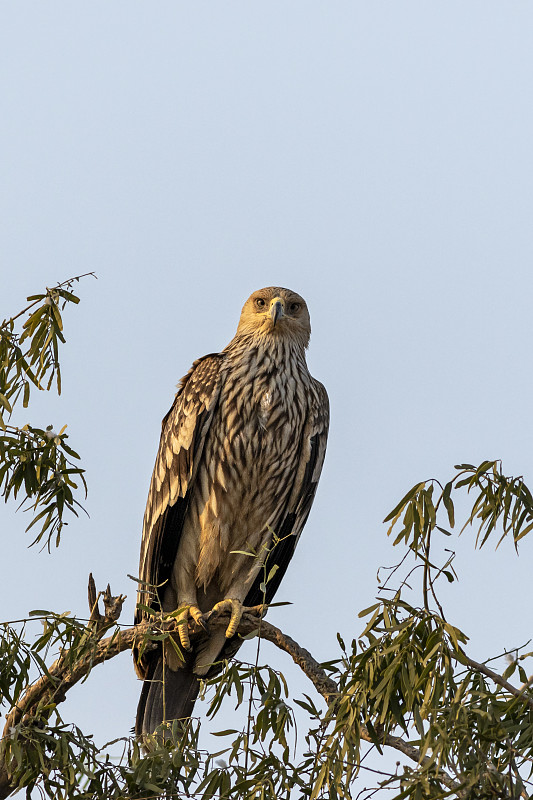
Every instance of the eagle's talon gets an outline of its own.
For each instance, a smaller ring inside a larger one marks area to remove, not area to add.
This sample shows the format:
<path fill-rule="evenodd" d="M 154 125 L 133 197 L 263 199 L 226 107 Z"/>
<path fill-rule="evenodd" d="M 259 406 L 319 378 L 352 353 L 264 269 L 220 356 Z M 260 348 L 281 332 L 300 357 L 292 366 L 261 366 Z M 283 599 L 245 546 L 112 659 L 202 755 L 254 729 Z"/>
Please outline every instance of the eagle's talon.
<path fill-rule="evenodd" d="M 218 612 L 231 611 L 230 621 L 225 633 L 226 638 L 230 638 L 234 636 L 241 620 L 243 612 L 243 604 L 238 600 L 227 598 L 216 603 L 209 615 Z"/>
<path fill-rule="evenodd" d="M 189 608 L 189 613 L 195 622 L 197 624 L 203 627 L 203 615 L 200 609 L 194 605 L 190 605 Z"/>
<path fill-rule="evenodd" d="M 178 632 L 181 645 L 185 651 L 191 651 L 191 647 L 188 627 L 190 619 L 194 620 L 194 622 L 204 628 L 203 614 L 198 607 L 192 604 L 184 607 L 176 618 L 178 625 Z"/>
<path fill-rule="evenodd" d="M 265 617 L 269 607 L 265 602 L 264 604 L 260 604 L 255 606 L 247 607 L 246 610 L 250 615 L 259 617 L 261 620 Z"/>
<path fill-rule="evenodd" d="M 195 620 L 205 633 L 209 634 L 210 631 L 208 621 L 208 615 L 204 614 L 203 613 L 201 618 Z"/>

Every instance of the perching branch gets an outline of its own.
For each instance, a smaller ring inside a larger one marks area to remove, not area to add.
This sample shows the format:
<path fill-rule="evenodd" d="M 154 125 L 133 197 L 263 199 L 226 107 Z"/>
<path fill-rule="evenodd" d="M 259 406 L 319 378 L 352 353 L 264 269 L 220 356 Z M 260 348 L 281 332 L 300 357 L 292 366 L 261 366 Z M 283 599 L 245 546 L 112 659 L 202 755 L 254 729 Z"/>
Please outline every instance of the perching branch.
<path fill-rule="evenodd" d="M 82 656 L 73 654 L 71 650 L 64 650 L 43 676 L 30 686 L 7 716 L 2 738 L 9 739 L 12 729 L 35 716 L 46 705 L 49 709 L 66 699 L 67 692 L 88 675 L 94 666 L 109 660 L 125 650 L 130 650 L 152 634 L 168 633 L 177 632 L 180 623 L 154 617 L 128 629 L 116 628 L 110 636 L 104 639 L 104 633 L 115 624 L 119 617 L 125 596 L 111 596 L 110 587 L 97 594 L 92 574 L 90 574 L 88 591 L 90 619 L 84 634 L 86 638 Z M 267 640 L 289 655 L 311 681 L 317 691 L 329 705 L 335 702 L 339 694 L 338 686 L 308 651 L 274 625 L 261 620 L 261 638 Z M 261 605 L 245 609 L 237 632 L 244 637 L 259 631 L 259 621 L 265 612 L 265 607 Z M 418 749 L 399 737 L 386 734 L 381 743 L 398 751 L 416 763 L 424 764 L 430 760 L 426 757 L 420 760 L 420 753 Z M 16 788 L 11 785 L 5 763 L 0 760 L 0 800 L 8 796 Z M 211 629 L 224 628 L 227 624 L 228 611 L 210 615 L 209 624 Z M 445 786 L 454 791 L 460 790 L 460 784 L 441 771 L 439 776 Z M 188 630 L 192 639 L 201 632 L 201 628 L 191 619 Z M 370 743 L 375 743 L 366 727 L 362 725 L 360 731 L 361 738 Z M 97 607 L 101 596 L 104 604 L 104 615 Z M 155 642 L 147 641 L 144 649 L 158 646 Z"/>
<path fill-rule="evenodd" d="M 174 619 L 163 619 L 158 615 L 128 629 L 115 628 L 110 636 L 103 638 L 106 632 L 115 625 L 120 615 L 125 596 L 112 596 L 109 584 L 105 592 L 98 592 L 91 574 L 88 589 L 90 620 L 76 646 L 62 651 L 59 657 L 40 678 L 25 691 L 7 716 L 2 737 L 8 741 L 16 727 L 40 716 L 47 716 L 56 705 L 65 700 L 68 691 L 87 676 L 92 668 L 141 643 L 146 650 L 158 646 L 149 636 L 176 633 L 181 623 Z M 309 652 L 277 627 L 261 619 L 267 609 L 263 605 L 245 609 L 237 631 L 242 637 L 259 632 L 259 620 L 261 620 L 261 637 L 288 654 L 310 680 L 329 706 L 334 705 L 339 697 L 339 687 Z M 380 744 L 394 749 L 422 767 L 432 760 L 426 756 L 421 758 L 419 749 L 400 737 L 385 733 L 380 739 Z M 533 703 L 523 693 L 483 664 L 467 659 L 469 666 L 485 675 L 515 696 L 525 701 L 531 707 Z M 11 784 L 8 767 L 0 756 L 0 800 L 7 797 L 16 787 Z M 461 784 L 440 769 L 437 776 L 444 786 L 461 796 Z M 209 625 L 212 630 L 226 627 L 228 611 L 210 614 Z M 360 725 L 360 737 L 371 744 L 376 743 L 365 725 Z M 192 639 L 202 631 L 192 619 L 189 623 L 189 632 Z M 104 612 L 100 613 L 99 600 L 103 600 Z"/>

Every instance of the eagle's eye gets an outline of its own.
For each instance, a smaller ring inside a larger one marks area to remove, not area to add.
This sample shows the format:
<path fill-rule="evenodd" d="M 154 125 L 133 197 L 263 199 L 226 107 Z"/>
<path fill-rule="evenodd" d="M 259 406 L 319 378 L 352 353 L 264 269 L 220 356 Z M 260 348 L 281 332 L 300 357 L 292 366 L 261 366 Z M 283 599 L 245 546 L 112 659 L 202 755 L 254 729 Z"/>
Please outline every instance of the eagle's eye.
<path fill-rule="evenodd" d="M 289 309 L 291 313 L 296 313 L 300 308 L 301 304 L 297 302 L 294 302 L 289 305 Z"/>
<path fill-rule="evenodd" d="M 255 298 L 255 304 L 257 308 L 264 308 L 265 306 L 265 301 L 263 298 L 259 297 L 257 298 Z"/>

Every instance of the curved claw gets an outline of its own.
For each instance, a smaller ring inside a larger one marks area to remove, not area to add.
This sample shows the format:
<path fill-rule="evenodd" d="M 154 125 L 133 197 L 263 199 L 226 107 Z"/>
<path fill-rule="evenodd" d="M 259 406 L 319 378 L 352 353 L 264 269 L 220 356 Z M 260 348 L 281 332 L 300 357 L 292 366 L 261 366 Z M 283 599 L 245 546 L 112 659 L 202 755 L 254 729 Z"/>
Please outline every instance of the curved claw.
<path fill-rule="evenodd" d="M 190 606 L 185 606 L 177 616 L 176 619 L 179 625 L 178 630 L 181 646 L 187 651 L 191 651 L 190 639 L 188 629 L 189 618 L 191 618 L 205 630 L 205 622 L 202 613 L 198 607 L 194 605 L 188 605 Z"/>
<path fill-rule="evenodd" d="M 230 638 L 234 636 L 241 620 L 243 612 L 243 604 L 238 600 L 227 598 L 215 604 L 215 605 L 210 613 L 230 610 L 231 614 L 230 621 L 225 633 L 226 638 Z"/>
<path fill-rule="evenodd" d="M 204 632 L 209 633 L 209 630 L 205 614 L 195 605 L 191 605 L 189 608 L 189 615 L 194 621 L 196 625 L 202 628 Z"/>
<path fill-rule="evenodd" d="M 205 633 L 209 634 L 209 626 L 205 614 L 202 614 L 202 616 L 198 618 L 195 618 L 195 622 L 202 628 Z"/>

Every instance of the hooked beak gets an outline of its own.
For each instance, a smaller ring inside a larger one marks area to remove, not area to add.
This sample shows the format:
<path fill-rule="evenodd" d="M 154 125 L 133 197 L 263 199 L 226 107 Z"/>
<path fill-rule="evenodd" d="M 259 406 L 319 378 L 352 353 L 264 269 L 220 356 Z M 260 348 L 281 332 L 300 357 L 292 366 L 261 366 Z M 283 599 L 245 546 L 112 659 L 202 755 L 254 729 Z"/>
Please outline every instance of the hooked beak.
<path fill-rule="evenodd" d="M 272 299 L 270 306 L 270 315 L 273 322 L 273 326 L 275 327 L 277 322 L 284 314 L 284 301 L 280 297 L 276 297 Z"/>

